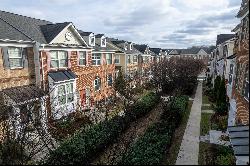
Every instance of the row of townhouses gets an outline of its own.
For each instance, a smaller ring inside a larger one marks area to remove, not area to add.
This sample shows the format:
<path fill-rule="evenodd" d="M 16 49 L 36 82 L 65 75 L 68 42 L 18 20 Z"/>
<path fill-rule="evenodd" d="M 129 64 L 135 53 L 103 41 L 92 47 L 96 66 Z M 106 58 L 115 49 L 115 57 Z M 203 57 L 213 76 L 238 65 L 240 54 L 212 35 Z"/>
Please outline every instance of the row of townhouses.
<path fill-rule="evenodd" d="M 217 76 L 225 77 L 225 85 L 227 89 L 227 94 L 229 105 L 228 129 L 231 143 L 233 146 L 237 161 L 237 164 L 244 164 L 249 163 L 249 0 L 242 0 L 241 6 L 239 11 L 236 16 L 241 22 L 232 30 L 233 34 L 221 34 L 217 36 L 216 47 L 212 52 L 210 60 L 208 64 L 209 70 L 208 74 L 212 77 L 213 82 Z"/>
<path fill-rule="evenodd" d="M 77 29 L 72 22 L 57 23 L 53 23 L 49 21 L 37 19 L 7 12 L 0 10 L 0 105 L 1 115 L 6 110 L 10 110 L 18 119 L 12 120 L 15 126 L 31 118 L 38 121 L 42 120 L 44 125 L 48 122 L 57 120 L 77 111 L 81 111 L 94 110 L 97 103 L 105 102 L 112 98 L 115 93 L 112 85 L 119 71 L 122 71 L 126 77 L 131 80 L 140 73 L 146 79 L 150 71 L 150 66 L 155 60 L 158 61 L 164 58 L 178 57 L 182 56 L 187 57 L 193 57 L 199 59 L 208 59 L 211 55 L 202 49 L 169 49 L 151 48 L 145 44 L 136 44 L 132 42 L 112 38 L 108 38 L 105 34 L 96 34 L 92 32 L 87 32 Z M 26 112 L 25 109 L 31 109 L 32 115 Z"/>

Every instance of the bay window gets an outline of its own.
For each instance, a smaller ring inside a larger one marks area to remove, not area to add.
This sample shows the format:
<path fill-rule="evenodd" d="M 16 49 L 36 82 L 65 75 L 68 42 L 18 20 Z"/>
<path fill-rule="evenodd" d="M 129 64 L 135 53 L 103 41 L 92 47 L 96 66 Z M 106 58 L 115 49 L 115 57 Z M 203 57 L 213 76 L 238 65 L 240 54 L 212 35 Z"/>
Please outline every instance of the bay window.
<path fill-rule="evenodd" d="M 106 64 L 112 64 L 112 54 L 106 54 Z"/>
<path fill-rule="evenodd" d="M 85 52 L 82 51 L 80 52 L 79 53 L 79 65 L 82 66 L 86 65 L 86 52 L 84 51 Z"/>
<path fill-rule="evenodd" d="M 101 65 L 101 54 L 99 53 L 96 53 L 92 54 L 92 65 Z"/>
<path fill-rule="evenodd" d="M 8 49 L 9 60 L 10 64 L 10 68 L 19 68 L 23 67 L 23 61 L 22 48 L 11 47 L 9 48 Z"/>
<path fill-rule="evenodd" d="M 67 83 L 65 84 L 59 85 L 58 88 L 58 101 L 59 105 L 62 105 L 73 102 L 74 100 L 74 94 L 73 87 L 73 83 Z"/>
<path fill-rule="evenodd" d="M 68 55 L 66 51 L 50 51 L 51 61 L 51 68 L 58 68 L 67 67 L 68 65 Z"/>

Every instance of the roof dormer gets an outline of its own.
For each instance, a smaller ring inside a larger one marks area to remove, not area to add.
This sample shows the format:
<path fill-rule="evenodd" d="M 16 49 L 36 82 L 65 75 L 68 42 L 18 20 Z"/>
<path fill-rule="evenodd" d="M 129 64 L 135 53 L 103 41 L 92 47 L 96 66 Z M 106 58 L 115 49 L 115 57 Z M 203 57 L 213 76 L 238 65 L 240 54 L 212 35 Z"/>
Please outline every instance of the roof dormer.
<path fill-rule="evenodd" d="M 124 50 L 128 50 L 128 43 L 126 41 L 124 44 Z"/>
<path fill-rule="evenodd" d="M 133 50 L 133 43 L 131 43 L 129 44 L 130 50 Z"/>
<path fill-rule="evenodd" d="M 95 37 L 94 33 L 91 33 L 89 36 L 89 45 L 91 46 L 95 46 Z"/>
<path fill-rule="evenodd" d="M 106 47 L 106 37 L 103 35 L 101 38 L 101 47 Z"/>

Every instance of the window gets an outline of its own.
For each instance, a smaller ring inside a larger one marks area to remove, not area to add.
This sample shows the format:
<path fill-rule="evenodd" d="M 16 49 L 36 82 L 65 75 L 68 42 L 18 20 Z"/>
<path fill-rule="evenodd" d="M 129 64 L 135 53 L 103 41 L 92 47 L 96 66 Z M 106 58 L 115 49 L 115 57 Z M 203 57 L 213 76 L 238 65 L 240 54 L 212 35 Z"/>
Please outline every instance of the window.
<path fill-rule="evenodd" d="M 112 64 L 112 54 L 106 54 L 106 64 Z"/>
<path fill-rule="evenodd" d="M 133 63 L 137 63 L 138 62 L 137 57 L 137 55 L 134 55 L 133 58 Z"/>
<path fill-rule="evenodd" d="M 120 55 L 115 55 L 115 64 L 120 64 Z"/>
<path fill-rule="evenodd" d="M 107 77 L 108 86 L 112 86 L 112 83 L 113 79 L 112 78 L 112 74 L 109 74 Z"/>
<path fill-rule="evenodd" d="M 101 39 L 101 45 L 102 47 L 106 47 L 106 38 L 104 37 L 102 38 Z"/>
<path fill-rule="evenodd" d="M 125 42 L 124 46 L 124 49 L 127 50 L 127 44 Z"/>
<path fill-rule="evenodd" d="M 131 58 L 129 54 L 128 56 L 127 63 L 130 64 L 131 62 Z"/>
<path fill-rule="evenodd" d="M 81 52 L 83 51 L 79 52 L 79 65 L 84 66 L 82 65 L 86 65 L 86 52 Z"/>
<path fill-rule="evenodd" d="M 10 65 L 10 68 L 19 68 L 23 67 L 23 62 L 22 49 L 20 48 L 16 48 L 12 47 L 14 48 L 8 48 L 8 52 Z"/>
<path fill-rule="evenodd" d="M 95 77 L 94 84 L 95 91 L 97 91 L 101 89 L 101 81 L 100 77 L 96 76 L 98 77 Z"/>
<path fill-rule="evenodd" d="M 93 35 L 89 36 L 89 43 L 91 46 L 95 46 L 95 36 L 92 34 Z"/>
<path fill-rule="evenodd" d="M 50 51 L 51 61 L 51 68 L 56 68 L 67 67 L 68 63 L 68 57 L 67 52 L 63 51 Z"/>
<path fill-rule="evenodd" d="M 130 50 L 134 49 L 133 48 L 133 44 L 130 44 Z"/>
<path fill-rule="evenodd" d="M 74 100 L 73 85 L 73 83 L 68 83 L 60 85 L 58 87 L 58 99 L 59 105 L 62 105 L 73 102 Z"/>
<path fill-rule="evenodd" d="M 92 54 L 92 65 L 101 65 L 101 54 L 99 53 L 96 53 Z"/>

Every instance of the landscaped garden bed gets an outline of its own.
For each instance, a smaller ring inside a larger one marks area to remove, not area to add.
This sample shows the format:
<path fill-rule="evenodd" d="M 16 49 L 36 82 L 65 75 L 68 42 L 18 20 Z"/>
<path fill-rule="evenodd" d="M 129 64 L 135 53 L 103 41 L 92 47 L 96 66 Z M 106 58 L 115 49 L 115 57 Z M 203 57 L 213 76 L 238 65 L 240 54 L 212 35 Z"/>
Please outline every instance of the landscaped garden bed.
<path fill-rule="evenodd" d="M 52 152 L 51 153 L 50 157 L 46 162 L 46 164 L 83 164 L 81 163 L 87 164 L 99 153 L 103 150 L 117 138 L 124 130 L 128 128 L 129 124 L 135 120 L 145 115 L 154 108 L 154 107 L 160 100 L 159 96 L 151 92 L 144 96 L 132 106 L 130 110 L 127 111 L 124 117 L 117 116 L 110 120 L 107 120 L 77 133 L 71 138 L 65 141 L 61 144 L 59 148 Z"/>

